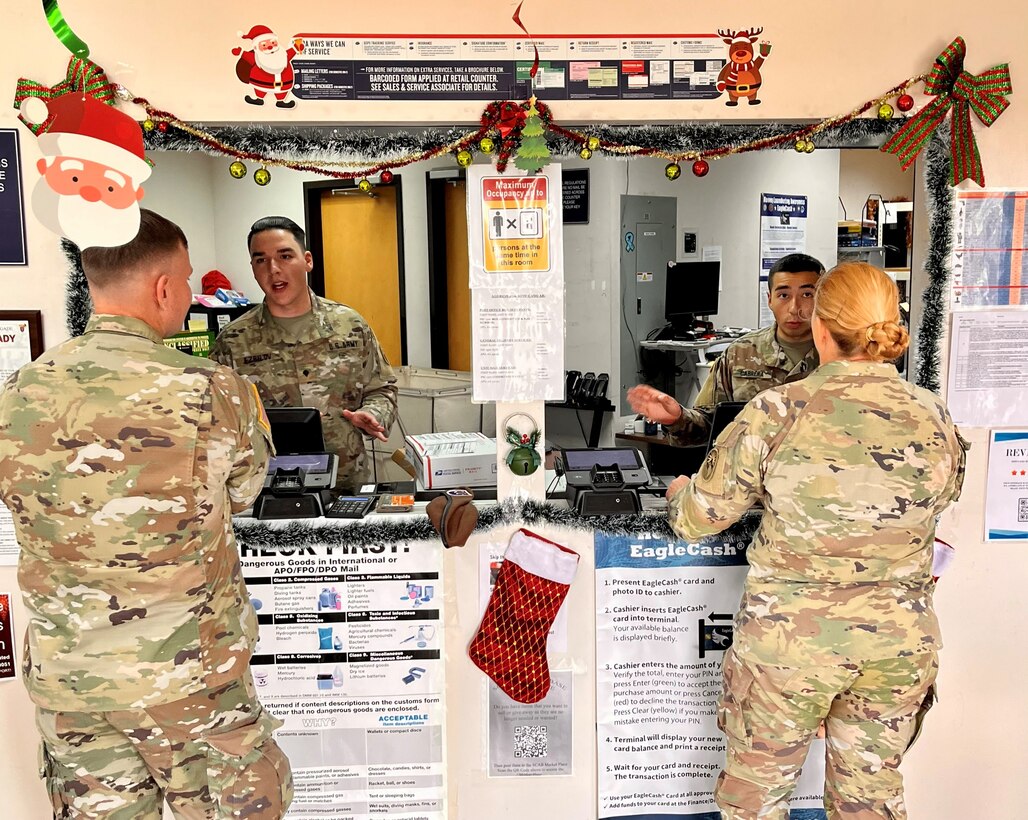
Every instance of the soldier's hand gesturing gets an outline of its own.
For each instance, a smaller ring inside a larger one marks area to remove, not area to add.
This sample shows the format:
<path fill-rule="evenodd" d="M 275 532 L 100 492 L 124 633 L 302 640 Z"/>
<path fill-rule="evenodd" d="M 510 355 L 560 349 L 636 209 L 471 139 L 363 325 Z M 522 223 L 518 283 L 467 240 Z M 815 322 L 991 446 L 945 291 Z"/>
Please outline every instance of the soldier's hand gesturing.
<path fill-rule="evenodd" d="M 387 435 L 384 427 L 370 412 L 359 410 L 360 411 L 343 410 L 343 417 L 357 428 L 369 435 L 383 442 L 387 442 Z"/>
<path fill-rule="evenodd" d="M 678 402 L 672 397 L 647 385 L 638 385 L 627 391 L 627 398 L 634 411 L 655 422 L 667 425 L 673 424 L 681 418 L 682 409 Z"/>

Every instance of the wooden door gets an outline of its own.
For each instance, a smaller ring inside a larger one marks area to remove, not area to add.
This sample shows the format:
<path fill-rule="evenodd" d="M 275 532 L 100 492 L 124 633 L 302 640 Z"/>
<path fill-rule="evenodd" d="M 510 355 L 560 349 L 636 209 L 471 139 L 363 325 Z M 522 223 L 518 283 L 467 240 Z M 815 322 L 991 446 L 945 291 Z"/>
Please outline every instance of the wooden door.
<path fill-rule="evenodd" d="M 363 316 L 374 332 L 390 364 L 397 366 L 403 363 L 401 325 L 401 297 L 397 227 L 397 210 L 396 189 L 389 186 L 376 186 L 373 197 L 351 189 L 344 193 L 323 192 L 321 200 L 323 259 L 314 261 L 323 265 L 326 298 L 350 306 Z"/>
<path fill-rule="evenodd" d="M 448 365 L 451 370 L 471 371 L 471 297 L 469 285 L 468 248 L 468 233 L 466 213 L 466 190 L 465 179 L 445 183 L 444 191 L 445 213 L 446 269 L 448 348 Z"/>

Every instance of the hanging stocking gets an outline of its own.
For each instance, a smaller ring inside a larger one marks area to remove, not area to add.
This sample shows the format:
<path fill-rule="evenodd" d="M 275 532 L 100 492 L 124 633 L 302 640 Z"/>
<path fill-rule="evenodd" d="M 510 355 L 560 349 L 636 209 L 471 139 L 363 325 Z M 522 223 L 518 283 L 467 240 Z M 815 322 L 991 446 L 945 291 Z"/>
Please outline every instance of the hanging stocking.
<path fill-rule="evenodd" d="M 480 627 L 469 648 L 469 658 L 511 698 L 522 703 L 534 703 L 545 697 L 551 684 L 546 654 L 548 633 L 576 572 L 579 554 L 521 528 L 511 539 Z"/>

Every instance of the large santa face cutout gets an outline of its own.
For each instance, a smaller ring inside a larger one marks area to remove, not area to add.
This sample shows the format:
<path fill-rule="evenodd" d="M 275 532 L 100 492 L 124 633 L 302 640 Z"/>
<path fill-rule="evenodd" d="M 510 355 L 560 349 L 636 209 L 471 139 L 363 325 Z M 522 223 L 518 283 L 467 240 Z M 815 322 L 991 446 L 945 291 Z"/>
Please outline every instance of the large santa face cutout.
<path fill-rule="evenodd" d="M 94 246 L 112 247 L 127 243 L 137 235 L 139 226 L 139 202 L 143 196 L 142 182 L 150 176 L 151 168 L 145 159 L 141 130 L 136 122 L 120 111 L 80 92 L 71 92 L 48 101 L 46 114 L 54 118 L 50 128 L 39 135 L 38 142 L 44 157 L 36 164 L 41 176 L 33 191 L 32 206 L 37 219 L 49 229 L 71 240 L 82 249 Z"/>

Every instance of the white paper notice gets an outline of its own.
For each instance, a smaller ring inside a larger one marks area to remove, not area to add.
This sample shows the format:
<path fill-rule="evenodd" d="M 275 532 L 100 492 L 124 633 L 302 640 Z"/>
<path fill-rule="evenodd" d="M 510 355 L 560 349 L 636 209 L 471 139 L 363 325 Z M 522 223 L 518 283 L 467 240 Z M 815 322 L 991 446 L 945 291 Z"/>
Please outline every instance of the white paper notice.
<path fill-rule="evenodd" d="M 1028 425 L 1028 311 L 1016 308 L 953 312 L 951 328 L 947 403 L 954 422 L 967 427 L 1003 427 Z"/>
<path fill-rule="evenodd" d="M 512 700 L 490 680 L 488 685 L 489 695 L 489 776 L 494 777 L 533 776 L 559 776 L 572 774 L 572 747 L 573 725 L 572 690 L 573 675 L 569 670 L 551 673 L 551 686 L 546 696 L 536 703 L 525 704 Z"/>
<path fill-rule="evenodd" d="M 1028 540 L 1028 431 L 991 431 L 990 442 L 985 523 L 985 539 L 991 541 Z"/>
<path fill-rule="evenodd" d="M 477 288 L 472 290 L 473 376 L 473 397 L 475 401 L 505 401 L 514 402 L 563 400 L 565 388 L 564 367 L 564 302 L 562 289 L 533 291 L 525 289 Z"/>
<path fill-rule="evenodd" d="M 16 538 L 12 515 L 6 507 L 0 504 L 0 566 L 17 566 L 19 554 L 19 547 Z"/>
<path fill-rule="evenodd" d="M 595 535 L 597 631 L 597 726 L 599 818 L 719 817 L 713 798 L 714 784 L 724 763 L 726 744 L 716 722 L 716 705 L 721 689 L 721 662 L 733 636 L 733 615 L 738 606 L 746 571 L 745 540 L 724 535 L 695 544 L 648 536 Z M 824 742 L 813 742 L 790 805 L 794 809 L 820 809 L 824 780 Z"/>
<path fill-rule="evenodd" d="M 4 381 L 21 367 L 32 361 L 31 348 L 31 339 L 28 323 L 22 319 L 21 321 L 0 321 L 0 381 Z"/>
<path fill-rule="evenodd" d="M 775 322 L 768 303 L 768 281 L 770 269 L 777 260 L 788 254 L 806 252 L 806 229 L 808 201 L 806 196 L 781 194 L 762 194 L 760 202 L 760 266 L 758 290 L 758 327 L 767 327 Z"/>
<path fill-rule="evenodd" d="M 258 616 L 260 637 L 251 665 L 258 693 L 267 710 L 286 723 L 275 735 L 294 769 L 295 797 L 287 818 L 365 817 L 445 819 L 444 714 L 443 610 L 441 544 L 436 541 L 380 544 L 369 548 L 316 546 L 278 553 L 241 547 L 242 570 Z"/>

